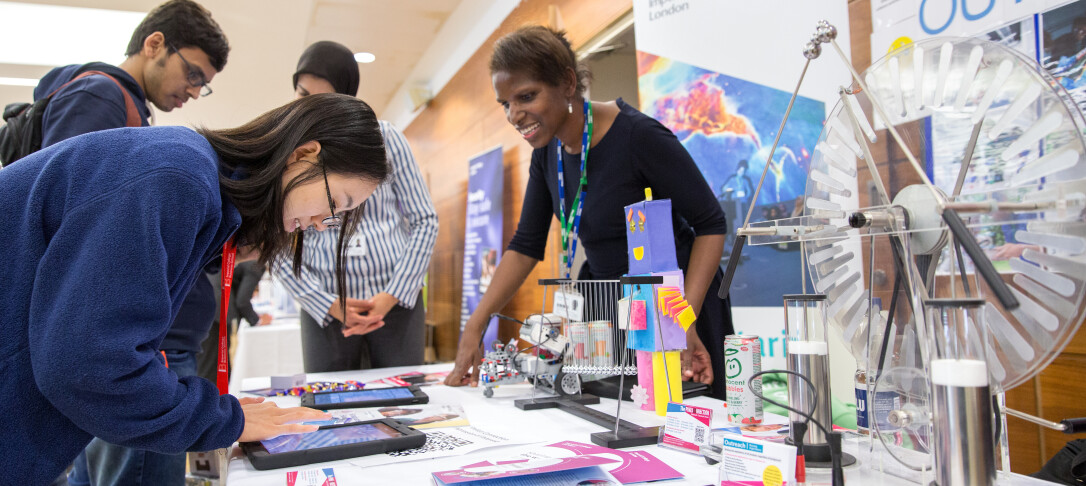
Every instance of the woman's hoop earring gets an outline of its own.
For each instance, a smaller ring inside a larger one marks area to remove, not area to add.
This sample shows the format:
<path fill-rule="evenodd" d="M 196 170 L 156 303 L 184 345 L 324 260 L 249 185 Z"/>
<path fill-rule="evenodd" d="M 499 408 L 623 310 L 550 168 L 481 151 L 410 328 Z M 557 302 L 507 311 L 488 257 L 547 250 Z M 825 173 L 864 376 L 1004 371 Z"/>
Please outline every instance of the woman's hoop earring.
<path fill-rule="evenodd" d="M 569 102 L 567 104 L 568 111 L 571 115 L 573 113 L 572 104 L 573 103 Z"/>

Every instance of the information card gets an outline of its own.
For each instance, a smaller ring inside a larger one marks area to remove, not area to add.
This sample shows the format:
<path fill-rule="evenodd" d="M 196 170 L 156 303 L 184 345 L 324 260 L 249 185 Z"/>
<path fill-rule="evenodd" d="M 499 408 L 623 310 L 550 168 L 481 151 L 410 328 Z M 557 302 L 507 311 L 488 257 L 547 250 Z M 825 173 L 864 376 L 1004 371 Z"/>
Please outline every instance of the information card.
<path fill-rule="evenodd" d="M 700 454 L 700 447 L 707 443 L 711 426 L 712 410 L 708 408 L 678 403 L 668 402 L 664 427 L 662 431 L 658 444 L 694 454 Z"/>

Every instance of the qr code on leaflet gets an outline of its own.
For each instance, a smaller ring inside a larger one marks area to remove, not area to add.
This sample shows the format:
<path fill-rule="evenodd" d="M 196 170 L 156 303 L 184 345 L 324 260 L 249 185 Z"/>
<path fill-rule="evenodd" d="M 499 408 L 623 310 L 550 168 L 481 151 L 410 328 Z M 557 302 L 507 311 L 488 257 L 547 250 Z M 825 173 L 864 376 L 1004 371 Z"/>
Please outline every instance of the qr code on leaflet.
<path fill-rule="evenodd" d="M 426 432 L 426 441 L 423 447 L 387 453 L 391 457 L 400 457 L 418 455 L 436 451 L 448 451 L 471 444 L 471 441 L 457 437 L 438 431 Z"/>
<path fill-rule="evenodd" d="M 695 428 L 695 432 L 694 443 L 705 443 L 705 434 L 706 428 L 700 426 Z"/>

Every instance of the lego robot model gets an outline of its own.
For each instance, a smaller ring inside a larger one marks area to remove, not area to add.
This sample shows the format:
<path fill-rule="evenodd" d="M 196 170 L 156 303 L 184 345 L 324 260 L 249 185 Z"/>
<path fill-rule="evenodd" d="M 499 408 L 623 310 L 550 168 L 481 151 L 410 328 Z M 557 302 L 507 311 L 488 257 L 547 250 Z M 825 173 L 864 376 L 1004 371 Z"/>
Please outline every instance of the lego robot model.
<path fill-rule="evenodd" d="M 518 350 L 518 339 L 512 339 L 504 345 L 498 341 L 494 341 L 493 350 L 487 353 L 480 364 L 480 382 L 484 387 L 484 397 L 492 397 L 494 388 L 501 385 L 519 383 L 529 379 L 537 387 L 561 396 L 580 394 L 581 385 L 579 375 L 561 372 L 564 357 L 570 348 L 570 340 L 559 332 L 561 319 L 555 314 L 536 315 L 529 316 L 527 322 L 521 322 L 519 339 L 532 345 L 524 350 Z"/>

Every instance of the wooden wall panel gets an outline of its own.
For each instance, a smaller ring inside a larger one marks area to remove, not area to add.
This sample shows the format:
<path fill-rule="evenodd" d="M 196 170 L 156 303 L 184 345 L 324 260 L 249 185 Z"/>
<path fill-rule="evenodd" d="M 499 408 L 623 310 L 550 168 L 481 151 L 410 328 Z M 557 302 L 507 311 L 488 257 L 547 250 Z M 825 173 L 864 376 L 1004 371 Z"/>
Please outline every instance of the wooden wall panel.
<path fill-rule="evenodd" d="M 427 318 L 436 323 L 435 344 L 439 360 L 452 360 L 455 355 L 459 332 L 466 203 L 467 162 L 470 157 L 499 144 L 503 146 L 504 186 L 502 205 L 504 212 L 503 246 L 510 240 L 519 217 L 531 154 L 531 148 L 508 123 L 494 98 L 488 67 L 492 44 L 500 37 L 525 24 L 545 24 L 548 20 L 548 7 L 553 5 L 559 8 L 568 36 L 575 48 L 588 41 L 632 8 L 631 0 L 594 0 L 589 2 L 573 0 L 526 0 L 521 3 L 409 126 L 402 127 L 423 172 L 427 175 L 440 222 L 439 238 L 430 269 L 431 304 Z M 542 308 L 542 291 L 536 284 L 537 279 L 557 277 L 554 258 L 549 258 L 538 266 L 503 312 L 520 319 Z M 548 248 L 548 256 L 557 255 L 557 224 L 553 223 Z M 513 330 L 506 328 L 502 334 L 511 335 Z"/>
<path fill-rule="evenodd" d="M 1052 421 L 1086 416 L 1086 408 L 1083 404 L 1086 388 L 1083 383 L 1082 374 L 1086 367 L 1086 355 L 1070 353 L 1065 351 L 1038 375 L 1039 390 L 1040 394 L 1038 401 L 1040 416 Z M 1040 450 L 1044 462 L 1056 454 L 1069 440 L 1086 438 L 1086 434 L 1069 435 L 1049 429 L 1041 429 L 1043 433 Z"/>

